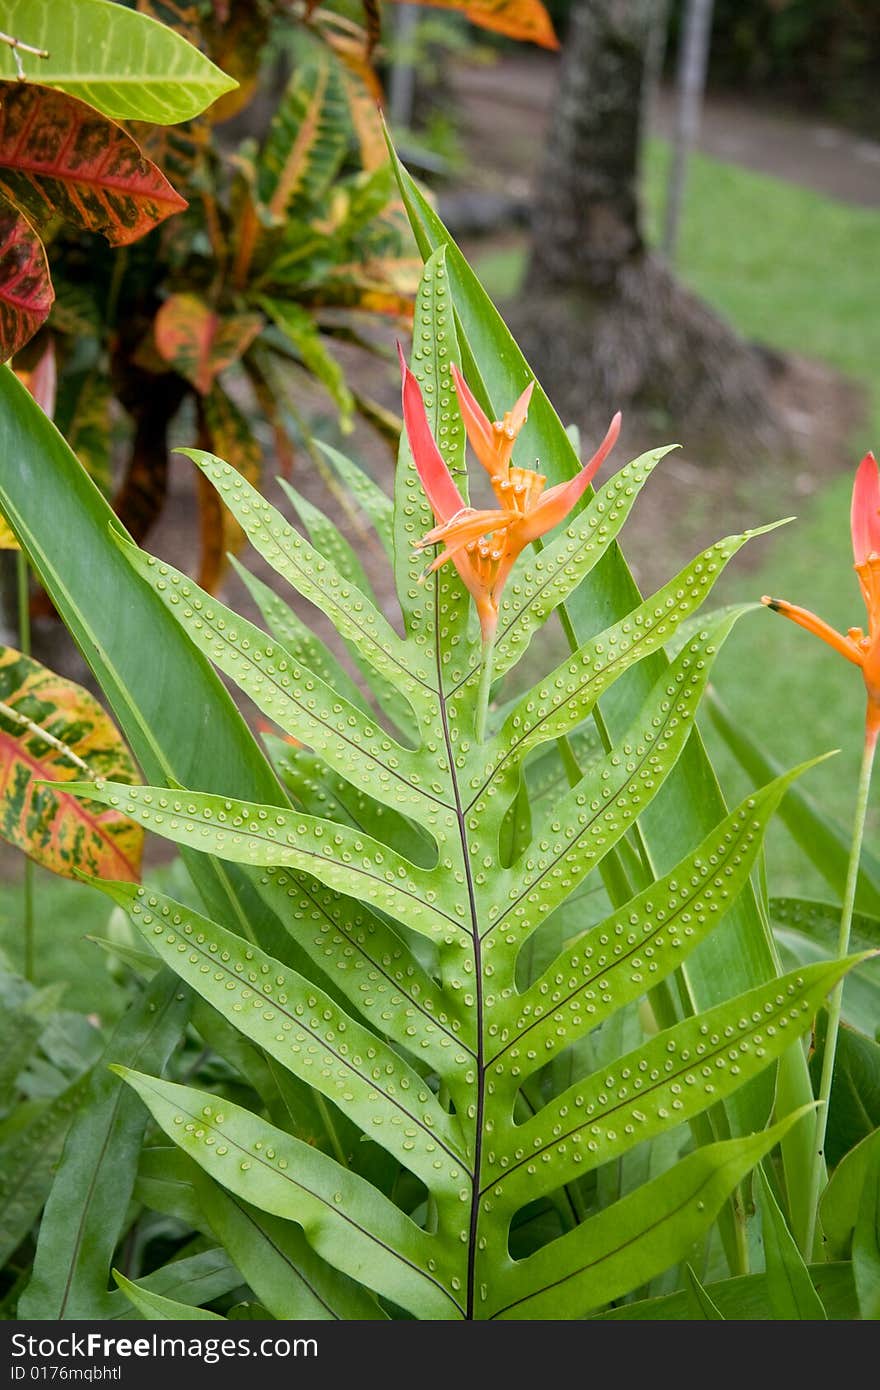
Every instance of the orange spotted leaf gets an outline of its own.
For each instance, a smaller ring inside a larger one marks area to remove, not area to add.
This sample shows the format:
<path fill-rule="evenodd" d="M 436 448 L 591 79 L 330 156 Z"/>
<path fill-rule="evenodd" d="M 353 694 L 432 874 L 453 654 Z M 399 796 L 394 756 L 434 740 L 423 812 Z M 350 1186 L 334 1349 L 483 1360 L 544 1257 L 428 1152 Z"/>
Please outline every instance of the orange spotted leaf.
<path fill-rule="evenodd" d="M 155 321 L 155 342 L 161 356 L 181 375 L 191 382 L 202 395 L 207 395 L 219 373 L 241 357 L 264 325 L 262 317 L 255 313 L 219 316 L 202 300 L 194 294 L 181 293 L 170 296 L 160 308 Z"/>
<path fill-rule="evenodd" d="M 112 721 L 90 693 L 14 649 L 0 647 L 0 837 L 24 851 L 34 861 L 62 876 L 73 877 L 76 872 L 117 880 L 139 881 L 143 839 L 143 830 L 114 809 L 67 794 L 40 782 L 81 781 L 88 776 L 133 783 L 139 780 L 133 759 Z"/>
<path fill-rule="evenodd" d="M 2 82 L 0 86 L 0 188 L 39 227 L 57 217 L 86 230 L 103 234 L 112 245 L 126 245 L 141 237 L 170 215 L 188 205 L 124 129 L 83 102 L 63 92 L 28 83 Z"/>
<path fill-rule="evenodd" d="M 414 0 L 415 3 L 430 5 L 437 8 L 454 10 L 463 13 L 470 22 L 479 27 L 496 32 L 517 40 L 529 41 L 547 48 L 556 49 L 560 46 L 549 15 L 541 0 Z"/>
<path fill-rule="evenodd" d="M 27 343 L 48 316 L 54 297 L 43 243 L 25 216 L 5 200 L 0 199 L 0 357 L 5 361 Z"/>

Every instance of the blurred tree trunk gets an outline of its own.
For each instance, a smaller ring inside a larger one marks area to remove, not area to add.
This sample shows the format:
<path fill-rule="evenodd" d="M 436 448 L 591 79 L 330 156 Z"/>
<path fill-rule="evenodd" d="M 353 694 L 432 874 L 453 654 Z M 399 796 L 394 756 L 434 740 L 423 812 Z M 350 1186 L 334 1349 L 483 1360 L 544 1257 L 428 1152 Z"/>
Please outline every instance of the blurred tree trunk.
<path fill-rule="evenodd" d="M 682 431 L 774 448 L 784 443 L 784 431 L 767 397 L 772 357 L 744 342 L 720 317 L 676 281 L 663 262 L 645 247 L 639 202 L 638 177 L 645 62 L 658 0 L 574 0 L 561 66 L 557 96 L 535 196 L 530 257 L 521 298 L 509 317 L 533 366 L 565 417 L 592 428 L 618 407 L 631 407 L 655 429 L 665 424 Z"/>

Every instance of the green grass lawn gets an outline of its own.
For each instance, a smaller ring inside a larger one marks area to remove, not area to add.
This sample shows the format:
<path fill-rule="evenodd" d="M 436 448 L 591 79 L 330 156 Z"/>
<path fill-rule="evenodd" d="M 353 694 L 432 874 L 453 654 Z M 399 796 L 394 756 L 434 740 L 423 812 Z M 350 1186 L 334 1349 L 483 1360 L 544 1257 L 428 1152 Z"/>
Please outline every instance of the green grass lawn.
<path fill-rule="evenodd" d="M 676 269 L 686 283 L 729 318 L 745 336 L 825 362 L 867 386 L 870 418 L 840 444 L 855 465 L 867 447 L 880 451 L 880 306 L 877 294 L 880 212 L 843 205 L 808 189 L 696 154 L 691 161 Z M 840 756 L 810 774 L 808 786 L 829 812 L 848 822 L 861 743 L 863 689 L 858 672 L 817 641 L 781 619 L 760 612 L 742 622 L 718 662 L 716 685 L 733 713 L 782 763 L 791 764 L 828 749 L 841 748 Z M 851 478 L 838 475 L 808 502 L 784 508 L 799 513 L 795 523 L 763 543 L 762 565 L 738 577 L 735 565 L 720 594 L 724 601 L 755 599 L 765 591 L 815 609 L 840 628 L 864 624 L 864 612 L 852 564 L 848 524 Z M 821 891 L 821 882 L 778 829 L 770 842 L 771 887 Z M 504 299 L 515 291 L 523 264 L 523 251 L 514 247 L 487 256 L 477 267 L 492 295 Z M 653 141 L 646 162 L 646 207 L 649 232 L 657 227 L 665 189 L 668 148 Z M 710 729 L 706 734 L 725 788 L 732 796 L 744 790 L 744 783 Z M 875 810 L 867 838 L 876 840 L 879 819 Z"/>

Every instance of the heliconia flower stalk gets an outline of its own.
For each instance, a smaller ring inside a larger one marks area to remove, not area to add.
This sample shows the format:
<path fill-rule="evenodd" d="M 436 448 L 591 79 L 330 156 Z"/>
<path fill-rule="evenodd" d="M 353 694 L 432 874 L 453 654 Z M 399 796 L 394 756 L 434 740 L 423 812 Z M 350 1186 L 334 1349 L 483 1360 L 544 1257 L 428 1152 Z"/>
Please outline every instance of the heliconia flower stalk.
<path fill-rule="evenodd" d="M 538 471 L 514 466 L 511 461 L 514 444 L 526 420 L 534 383 L 530 383 L 501 422 L 490 422 L 455 366 L 451 370 L 467 435 L 476 456 L 489 473 L 500 508 L 480 510 L 466 506 L 431 432 L 419 384 L 401 354 L 404 421 L 415 465 L 438 524 L 413 544 L 418 548 L 444 547 L 426 568 L 426 575 L 451 560 L 474 599 L 479 613 L 484 644 L 494 638 L 500 597 L 511 569 L 522 550 L 568 517 L 612 449 L 620 432 L 621 414 L 616 413 L 598 450 L 573 479 L 545 490 L 546 476 Z"/>
<path fill-rule="evenodd" d="M 857 792 L 853 832 L 839 929 L 837 955 L 840 960 L 848 954 L 851 927 L 873 765 L 880 728 L 880 474 L 874 454 L 869 452 L 861 461 L 854 482 L 851 507 L 851 534 L 854 562 L 868 616 L 868 631 L 851 627 L 844 636 L 810 611 L 764 595 L 762 602 L 820 638 L 841 655 L 861 669 L 867 696 L 865 739 Z M 818 1205 L 825 1168 L 824 1148 L 842 1006 L 843 982 L 829 996 L 829 1014 L 818 1100 L 809 1193 L 810 1223 L 803 1253 L 809 1260 L 814 1252 Z"/>
<path fill-rule="evenodd" d="M 620 432 L 621 414 L 614 415 L 601 446 L 573 479 L 545 490 L 546 476 L 536 470 L 518 467 L 512 464 L 513 447 L 526 420 L 534 385 L 531 381 L 501 421 L 490 421 L 476 400 L 456 365 L 451 370 L 463 421 L 473 452 L 489 474 L 500 508 L 479 510 L 466 506 L 432 434 L 418 381 L 408 367 L 398 344 L 403 381 L 403 418 L 415 465 L 438 524 L 413 544 L 418 548 L 443 547 L 427 567 L 425 576 L 451 560 L 476 603 L 483 641 L 483 661 L 477 702 L 476 733 L 479 740 L 483 735 L 491 681 L 493 648 L 501 593 L 512 568 L 523 549 L 564 520 L 574 508 L 613 447 Z"/>

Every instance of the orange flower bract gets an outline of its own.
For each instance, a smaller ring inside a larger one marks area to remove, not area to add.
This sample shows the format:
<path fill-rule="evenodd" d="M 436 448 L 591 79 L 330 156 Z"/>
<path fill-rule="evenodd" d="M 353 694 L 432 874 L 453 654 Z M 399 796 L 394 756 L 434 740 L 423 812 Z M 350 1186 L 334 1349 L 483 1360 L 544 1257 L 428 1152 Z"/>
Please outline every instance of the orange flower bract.
<path fill-rule="evenodd" d="M 875 743 L 880 732 L 880 473 L 873 453 L 869 453 L 861 460 L 854 482 L 851 510 L 851 528 L 854 562 L 868 616 L 868 632 L 856 626 L 843 635 L 810 611 L 765 595 L 762 602 L 820 638 L 862 671 L 867 694 L 866 732 L 869 740 Z"/>
<path fill-rule="evenodd" d="M 425 572 L 430 573 L 451 561 L 476 602 L 484 642 L 492 641 L 497 623 L 500 596 L 508 576 L 521 551 L 567 517 L 612 449 L 620 430 L 621 415 L 616 413 L 598 450 L 573 479 L 545 490 L 546 476 L 538 471 L 515 466 L 512 462 L 513 447 L 526 419 L 534 383 L 530 383 L 501 421 L 490 421 L 454 365 L 452 372 L 462 417 L 471 447 L 490 477 L 499 508 L 478 510 L 465 505 L 430 429 L 419 384 L 401 355 L 404 421 L 416 468 L 438 524 L 413 544 L 421 549 L 443 546 Z"/>

